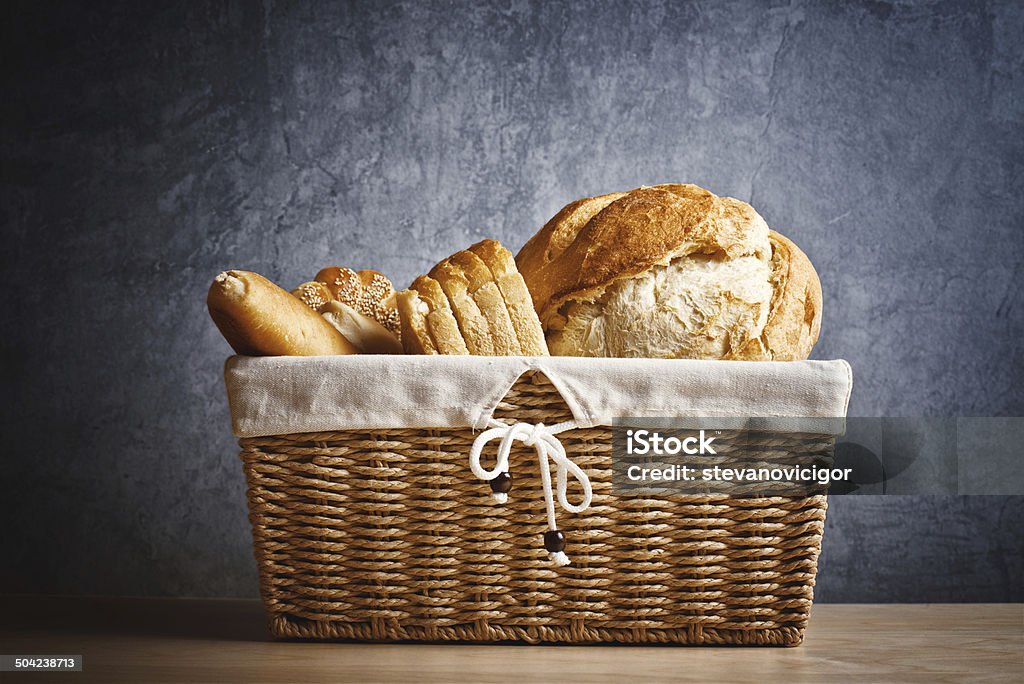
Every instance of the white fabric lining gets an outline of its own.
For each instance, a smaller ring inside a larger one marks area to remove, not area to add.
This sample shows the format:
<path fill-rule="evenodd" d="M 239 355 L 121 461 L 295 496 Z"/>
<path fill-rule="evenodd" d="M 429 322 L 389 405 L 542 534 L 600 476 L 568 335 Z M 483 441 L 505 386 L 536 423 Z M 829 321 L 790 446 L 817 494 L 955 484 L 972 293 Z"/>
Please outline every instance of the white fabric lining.
<path fill-rule="evenodd" d="M 839 418 L 845 416 L 852 385 L 852 371 L 846 361 L 755 362 L 557 357 L 416 356 L 410 355 L 355 355 L 318 357 L 230 357 L 224 369 L 234 435 L 241 437 L 360 429 L 486 427 L 500 401 L 523 373 L 532 370 L 542 371 L 560 393 L 579 427 L 610 425 L 618 418 L 769 417 Z"/>

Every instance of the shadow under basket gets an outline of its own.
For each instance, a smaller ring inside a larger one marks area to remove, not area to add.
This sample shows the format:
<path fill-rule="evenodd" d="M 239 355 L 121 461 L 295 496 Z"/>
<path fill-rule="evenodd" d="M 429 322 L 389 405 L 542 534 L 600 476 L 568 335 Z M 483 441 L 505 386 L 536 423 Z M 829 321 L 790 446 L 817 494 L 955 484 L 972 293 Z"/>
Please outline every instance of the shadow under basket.
<path fill-rule="evenodd" d="M 403 429 L 325 432 L 241 439 L 260 586 L 272 633 L 277 638 L 494 642 L 735 644 L 792 646 L 800 643 L 808 620 L 827 506 L 825 496 L 738 498 L 721 495 L 620 496 L 612 492 L 611 428 L 572 429 L 559 436 L 570 458 L 590 475 L 594 503 L 582 514 L 562 517 L 572 565 L 553 568 L 543 547 L 545 508 L 534 449 L 518 445 L 509 460 L 516 482 L 508 503 L 496 506 L 487 485 L 467 469 L 467 454 L 477 434 L 470 429 Z M 572 417 L 554 386 L 540 373 L 523 374 L 498 406 L 494 418 L 554 424 Z M 774 449 L 831 448 L 835 436 L 803 433 L 764 435 Z"/>

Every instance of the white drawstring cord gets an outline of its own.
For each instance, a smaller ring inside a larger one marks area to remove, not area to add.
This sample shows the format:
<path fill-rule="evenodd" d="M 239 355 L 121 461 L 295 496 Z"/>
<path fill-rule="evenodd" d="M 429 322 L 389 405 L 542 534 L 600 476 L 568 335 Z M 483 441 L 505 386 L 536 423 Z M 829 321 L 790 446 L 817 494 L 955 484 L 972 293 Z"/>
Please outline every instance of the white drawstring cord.
<path fill-rule="evenodd" d="M 571 513 L 581 513 L 590 506 L 592 499 L 592 486 L 586 473 L 568 458 L 564 446 L 555 435 L 578 426 L 572 419 L 549 427 L 542 424 L 517 423 L 510 425 L 490 418 L 488 422 L 489 428 L 476 437 L 469 454 L 470 467 L 474 475 L 483 480 L 490 481 L 508 471 L 509 456 L 513 443 L 517 440 L 528 446 L 533 446 L 537 453 L 547 513 L 549 533 L 557 533 L 555 510 L 548 457 L 555 461 L 558 502 L 562 508 Z M 501 437 L 495 468 L 491 470 L 484 469 L 479 462 L 483 448 L 490 440 Z M 566 497 L 569 472 L 581 484 L 584 494 L 582 502 L 577 505 L 571 504 Z M 549 558 L 558 566 L 568 565 L 570 561 L 561 549 L 553 550 L 549 548 Z M 506 503 L 507 494 L 496 491 L 493 495 L 497 503 Z"/>

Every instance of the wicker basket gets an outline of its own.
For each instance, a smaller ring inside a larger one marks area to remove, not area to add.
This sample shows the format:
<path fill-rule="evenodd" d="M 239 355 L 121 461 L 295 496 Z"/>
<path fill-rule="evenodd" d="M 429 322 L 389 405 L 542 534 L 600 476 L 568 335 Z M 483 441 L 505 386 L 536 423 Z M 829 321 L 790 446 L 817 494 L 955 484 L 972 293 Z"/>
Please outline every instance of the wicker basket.
<path fill-rule="evenodd" d="M 743 498 L 674 494 L 648 498 L 616 496 L 611 490 L 611 429 L 576 429 L 560 435 L 569 456 L 587 472 L 593 485 L 593 505 L 583 514 L 565 517 L 562 526 L 571 541 L 572 566 L 552 568 L 540 541 L 546 523 L 535 454 L 528 448 L 513 449 L 511 461 L 517 484 L 508 505 L 494 506 L 489 488 L 466 469 L 466 456 L 477 434 L 471 430 L 447 428 L 325 432 L 241 439 L 261 591 L 274 637 L 284 638 L 495 642 L 640 643 L 798 645 L 807 624 L 826 511 L 826 496 Z M 552 424 L 572 417 L 558 392 L 541 373 L 526 373 L 515 384 L 495 412 L 495 418 Z M 790 434 L 767 436 L 773 448 L 830 449 L 834 436 Z"/>

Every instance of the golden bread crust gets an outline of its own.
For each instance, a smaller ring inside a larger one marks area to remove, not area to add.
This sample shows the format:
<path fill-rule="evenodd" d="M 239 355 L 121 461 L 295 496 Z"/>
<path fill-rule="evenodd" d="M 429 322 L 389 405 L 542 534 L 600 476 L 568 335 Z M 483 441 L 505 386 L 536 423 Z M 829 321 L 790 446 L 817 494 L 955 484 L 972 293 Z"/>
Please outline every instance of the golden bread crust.
<path fill-rule="evenodd" d="M 305 356 L 351 354 L 357 351 L 353 345 L 319 314 L 290 293 L 262 276 L 252 272 L 232 270 L 222 273 L 215 278 L 208 292 L 207 303 L 211 317 L 225 338 L 238 354 L 253 356 Z"/>
<path fill-rule="evenodd" d="M 710 222 L 717 198 L 709 192 L 693 185 L 659 185 L 638 188 L 613 199 L 576 229 L 580 210 L 592 209 L 601 203 L 586 203 L 565 214 L 561 223 L 553 226 L 550 231 L 551 241 L 577 230 L 571 243 L 544 265 L 528 252 L 525 258 L 517 256 L 517 263 L 531 294 L 543 325 L 554 309 L 569 299 L 584 300 L 598 296 L 605 287 L 616 280 L 629 277 L 673 258 L 697 251 L 715 248 Z"/>
<path fill-rule="evenodd" d="M 773 298 L 768 320 L 760 337 L 750 341 L 736 354 L 727 358 L 756 361 L 760 360 L 783 361 L 802 360 L 808 358 L 820 334 L 823 300 L 820 282 L 816 271 L 807 256 L 790 240 L 776 231 L 770 231 Z"/>
<path fill-rule="evenodd" d="M 547 337 L 566 328 L 566 317 L 584 304 L 588 315 L 595 315 L 594 305 L 600 308 L 606 291 L 622 290 L 616 283 L 642 276 L 687 258 L 770 262 L 771 299 L 765 326 L 722 333 L 723 358 L 758 360 L 793 360 L 807 358 L 819 334 L 821 313 L 821 290 L 817 275 L 805 254 L 786 238 L 769 230 L 751 205 L 729 197 L 721 198 L 695 185 L 665 184 L 578 200 L 565 206 L 526 244 L 515 259 L 527 286 Z M 582 353 L 571 343 L 559 340 L 563 353 Z"/>
<path fill-rule="evenodd" d="M 627 194 L 619 192 L 577 200 L 566 205 L 526 243 L 515 258 L 520 273 L 538 271 L 560 255 L 575 239 L 580 230 L 596 214 L 612 202 Z"/>
<path fill-rule="evenodd" d="M 314 280 L 323 283 L 328 289 L 334 299 L 351 307 L 362 314 L 375 319 L 382 325 L 395 334 L 399 334 L 400 325 L 398 312 L 396 306 L 395 291 L 390 280 L 381 273 L 371 270 L 362 270 L 358 272 L 346 267 L 330 266 L 320 270 Z"/>

